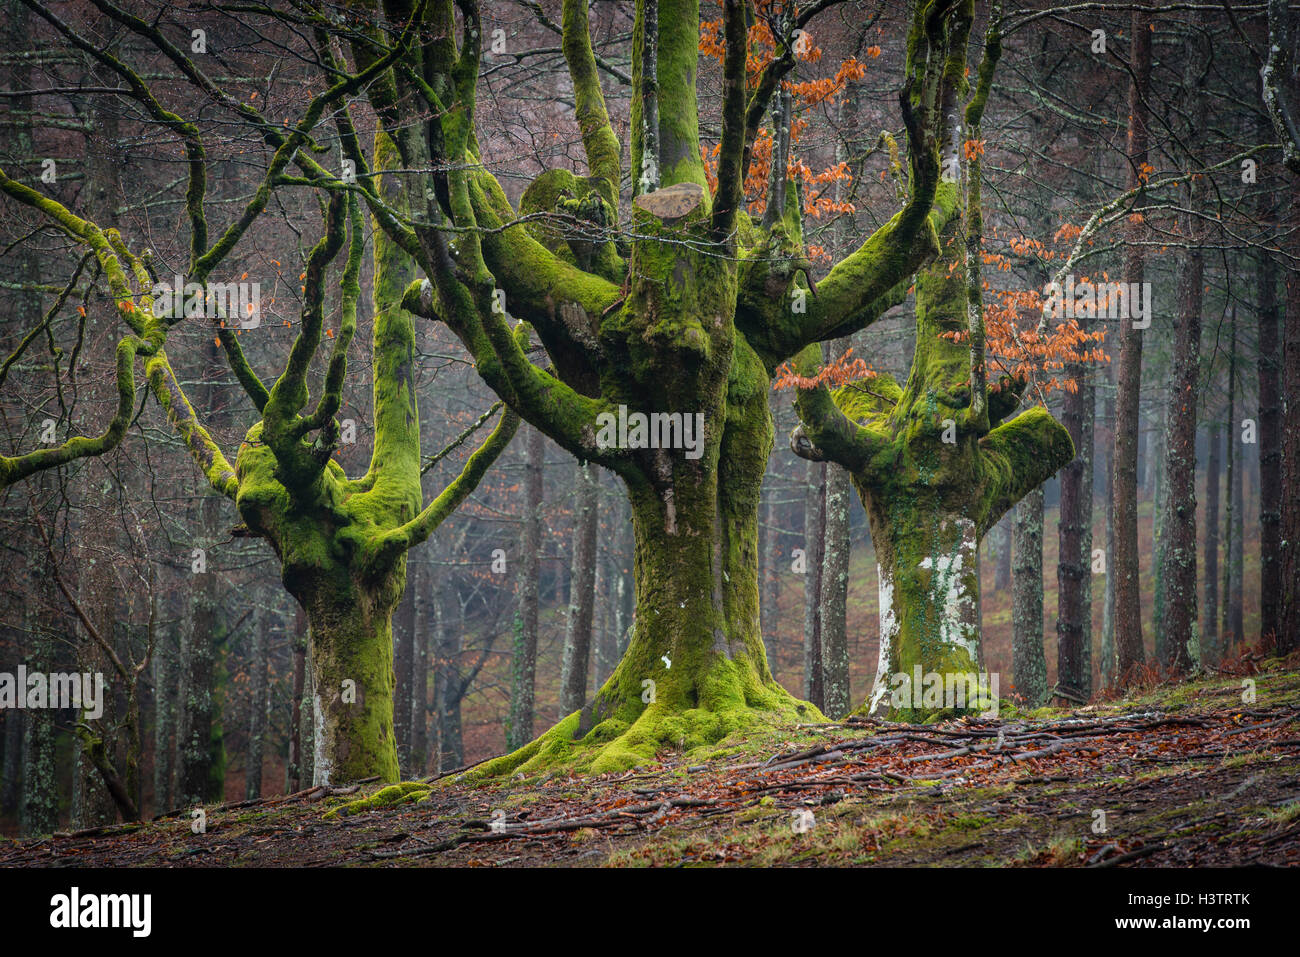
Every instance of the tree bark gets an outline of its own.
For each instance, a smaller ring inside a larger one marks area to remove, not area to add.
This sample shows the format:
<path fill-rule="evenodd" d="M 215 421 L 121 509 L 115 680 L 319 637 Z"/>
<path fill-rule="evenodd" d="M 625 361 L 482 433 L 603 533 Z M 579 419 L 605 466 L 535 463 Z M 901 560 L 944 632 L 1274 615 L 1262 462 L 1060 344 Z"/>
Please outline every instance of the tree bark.
<path fill-rule="evenodd" d="M 1164 618 L 1155 626 L 1166 634 L 1164 663 L 1176 673 L 1185 673 L 1201 656 L 1197 614 L 1197 539 L 1196 460 L 1197 410 L 1200 397 L 1200 353 L 1203 276 L 1203 253 L 1194 243 L 1186 250 L 1179 283 L 1179 310 L 1170 387 L 1169 432 L 1166 453 L 1166 484 L 1163 552 L 1165 599 Z"/>
<path fill-rule="evenodd" d="M 524 528 L 519 562 L 518 605 L 514 626 L 511 702 L 506 746 L 512 750 L 523 746 L 533 738 L 535 678 L 538 633 L 540 552 L 541 548 L 541 508 L 543 496 L 544 435 L 532 426 L 527 428 L 525 475 Z"/>
<path fill-rule="evenodd" d="M 1016 693 L 1028 708 L 1036 708 L 1046 703 L 1048 697 L 1047 674 L 1043 637 L 1043 593 L 1042 562 L 1044 493 L 1040 486 L 1027 494 L 1015 507 L 1013 528 L 1014 554 L 1012 614 L 1013 624 L 1013 673 Z"/>
<path fill-rule="evenodd" d="M 1060 471 L 1057 638 L 1058 642 L 1057 686 L 1072 701 L 1088 701 L 1092 695 L 1092 608 L 1091 604 L 1093 485 L 1095 410 L 1095 394 L 1090 367 L 1086 364 L 1071 363 L 1067 373 L 1078 384 L 1075 391 L 1066 393 L 1062 421 L 1069 432 L 1076 449 L 1076 458 Z M 1086 318 L 1079 323 L 1084 332 L 1092 331 Z"/>
<path fill-rule="evenodd" d="M 1282 397 L 1280 393 L 1281 344 L 1279 340 L 1280 312 L 1277 299 L 1277 263 L 1267 251 L 1257 250 L 1256 267 L 1258 332 L 1258 422 L 1261 588 L 1261 614 L 1259 638 L 1261 642 L 1278 639 L 1279 601 L 1282 590 L 1280 555 L 1280 516 L 1282 504 L 1282 439 L 1281 420 Z M 1260 190 L 1260 219 L 1266 222 L 1276 222 L 1270 213 L 1270 199 L 1266 191 Z M 1267 135 L 1270 127 L 1261 120 L 1261 135 Z"/>
<path fill-rule="evenodd" d="M 0 770 L 0 814 L 12 814 L 17 811 L 21 792 L 23 727 L 22 712 L 17 710 L 8 710 L 4 715 L 4 735 L 3 742 L 4 754 L 2 770 Z"/>
<path fill-rule="evenodd" d="M 271 644 L 271 617 L 258 610 L 254 614 L 251 625 L 253 633 L 252 653 L 248 665 L 250 671 L 249 714 L 249 727 L 246 751 L 246 761 L 245 800 L 261 798 L 263 779 L 262 770 L 266 740 L 269 690 L 267 665 Z"/>
<path fill-rule="evenodd" d="M 428 673 L 429 625 L 428 566 L 421 562 L 408 561 L 408 587 L 415 596 L 413 612 L 413 640 L 411 645 L 410 740 L 410 757 L 409 772 L 412 777 L 420 777 L 426 773 L 428 754 Z"/>
<path fill-rule="evenodd" d="M 312 646 L 312 716 L 314 727 L 313 785 L 321 785 L 376 776 L 385 781 L 397 781 L 399 774 L 394 734 L 392 615 L 404 584 L 404 558 L 397 573 L 373 585 L 362 585 L 341 568 L 332 569 L 333 574 L 319 574 L 301 585 L 295 595 L 307 610 Z"/>
<path fill-rule="evenodd" d="M 218 647 L 225 641 L 227 625 L 221 602 L 221 576 L 216 566 L 212 546 L 220 533 L 220 501 L 213 495 L 204 495 L 199 504 L 202 549 L 206 552 L 204 572 L 194 574 L 188 626 L 182 636 L 179 680 L 181 711 L 178 726 L 176 798 L 179 804 L 188 805 L 218 800 L 222 790 L 223 749 L 220 745 L 220 718 L 216 687 Z"/>
<path fill-rule="evenodd" d="M 828 717 L 839 718 L 847 714 L 851 707 L 847 634 L 847 598 L 850 557 L 849 518 L 851 486 L 849 474 L 843 467 L 827 465 L 826 470 L 825 533 L 824 558 L 821 585 L 820 623 L 823 673 L 823 711 Z"/>
<path fill-rule="evenodd" d="M 1143 332 L 1133 328 L 1132 316 L 1121 319 L 1119 365 L 1117 379 L 1112 493 L 1114 506 L 1114 543 L 1109 570 L 1115 592 L 1114 624 L 1118 674 L 1122 686 L 1135 679 L 1145 660 L 1142 630 L 1141 599 L 1137 521 L 1137 443 L 1140 427 L 1140 398 Z M 1151 12 L 1140 3 L 1133 11 L 1130 32 L 1132 45 L 1127 156 L 1129 166 L 1128 187 L 1137 190 L 1145 181 L 1144 167 L 1148 160 L 1148 106 L 1151 66 Z M 1144 280 L 1144 255 L 1141 247 L 1133 243 L 1125 252 L 1124 281 L 1140 287 Z"/>
<path fill-rule="evenodd" d="M 568 714 L 579 709 L 586 702 L 590 668 L 594 607 L 595 568 L 597 556 L 596 539 L 598 528 L 598 487 L 595 466 L 584 462 L 578 467 L 577 496 L 574 517 L 573 545 L 568 614 L 562 664 L 561 691 L 561 714 Z"/>
<path fill-rule="evenodd" d="M 52 833 L 58 822 L 58 781 L 56 772 L 55 711 L 49 708 L 33 708 L 24 711 L 22 752 L 23 769 L 19 821 L 20 834 L 26 838 Z M 29 651 L 26 661 L 29 672 L 47 674 L 55 670 L 56 652 L 56 637 L 49 629 L 49 623 L 31 611 L 27 623 Z M 42 587 L 39 580 L 33 582 L 33 593 L 39 592 Z M 106 685 L 105 696 L 110 693 Z"/>
<path fill-rule="evenodd" d="M 823 463 L 809 462 L 807 466 L 807 480 L 804 505 L 804 529 L 803 544 L 805 552 L 803 645 L 804 651 L 804 698 L 823 710 L 825 705 L 825 679 L 820 610 L 825 537 L 826 467 Z"/>
<path fill-rule="evenodd" d="M 303 719 L 305 702 L 311 699 L 306 694 L 306 654 L 308 645 L 305 615 L 299 607 L 294 614 L 293 628 L 289 632 L 292 668 L 290 708 L 288 718 L 289 737 L 286 767 L 286 793 L 291 794 L 303 789 L 304 778 L 310 779 L 310 774 L 304 775 Z"/>
<path fill-rule="evenodd" d="M 434 689 L 436 771 L 443 771 L 464 765 L 464 753 L 460 701 L 461 680 L 457 663 L 462 648 L 460 632 L 453 624 L 449 606 L 457 600 L 442 589 L 435 589 L 432 596 L 434 617 L 434 641 L 437 663 L 434 679 Z"/>
<path fill-rule="evenodd" d="M 1208 431 L 1208 453 L 1206 471 L 1206 534 L 1204 544 L 1204 609 L 1201 618 L 1203 625 L 1203 660 L 1211 664 L 1217 663 L 1220 657 L 1218 608 L 1220 519 L 1221 428 L 1217 409 L 1212 412 L 1206 409 L 1211 421 Z"/>
<path fill-rule="evenodd" d="M 1242 598 L 1242 565 L 1243 499 L 1240 442 L 1241 436 L 1237 411 L 1237 338 L 1235 307 L 1231 319 L 1228 380 L 1229 402 L 1225 436 L 1227 466 L 1226 487 L 1225 548 L 1223 576 L 1221 642 L 1222 650 L 1226 655 L 1244 636 Z"/>
<path fill-rule="evenodd" d="M 1300 646 L 1300 428 L 1284 429 L 1282 439 L 1282 480 L 1279 575 L 1281 583 L 1278 617 L 1277 651 L 1285 656 Z M 1294 420 L 1296 407 L 1300 402 L 1300 271 L 1293 268 L 1287 273 L 1286 288 L 1285 342 L 1283 357 L 1283 385 L 1284 417 Z M 1293 226 L 1300 225 L 1300 176 L 1292 176 L 1290 180 L 1291 194 L 1290 222 Z M 1300 245 L 1293 232 L 1291 241 L 1293 254 Z"/>
<path fill-rule="evenodd" d="M 411 775 L 412 750 L 413 668 L 413 647 L 416 635 L 415 606 L 416 599 L 415 592 L 409 582 L 393 615 L 394 711 L 394 725 L 399 769 L 403 779 L 408 779 Z"/>

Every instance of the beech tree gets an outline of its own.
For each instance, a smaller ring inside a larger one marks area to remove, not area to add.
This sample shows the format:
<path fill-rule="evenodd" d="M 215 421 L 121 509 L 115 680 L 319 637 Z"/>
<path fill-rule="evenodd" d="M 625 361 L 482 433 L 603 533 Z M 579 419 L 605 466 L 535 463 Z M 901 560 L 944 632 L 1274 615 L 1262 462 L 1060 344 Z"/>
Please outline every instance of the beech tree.
<path fill-rule="evenodd" d="M 477 3 L 436 0 L 423 4 L 386 3 L 350 12 L 346 25 L 355 67 L 397 156 L 372 166 L 354 139 L 343 142 L 378 224 L 424 273 L 402 299 L 407 310 L 448 324 L 468 349 L 483 380 L 519 415 L 572 454 L 616 473 L 626 486 L 635 532 L 636 620 L 627 652 L 595 697 L 536 741 L 483 769 L 488 774 L 561 762 L 604 770 L 645 761 L 661 746 L 707 743 L 747 725 L 816 714 L 773 681 L 758 628 L 757 517 L 761 479 L 774 436 L 767 395 L 776 366 L 812 343 L 843 336 L 869 324 L 906 289 L 913 272 L 936 254 L 936 229 L 953 209 L 957 191 L 939 178 L 940 113 L 965 71 L 965 42 L 974 10 L 970 0 L 925 0 L 914 7 L 900 105 L 908 136 L 908 197 L 900 211 L 811 288 L 795 202 L 781 202 L 758 224 L 744 210 L 742 186 L 773 94 L 795 62 L 796 35 L 827 2 L 795 12 L 769 3 L 756 7 L 779 52 L 756 76 L 747 76 L 748 14 L 741 0 L 723 2 L 723 88 L 715 189 L 709 190 L 696 88 L 701 28 L 698 0 L 638 0 L 633 44 L 630 230 L 617 230 L 622 171 L 619 144 L 605 107 L 584 2 L 563 3 L 562 40 L 589 174 L 550 169 L 534 179 L 515 210 L 489 169 L 474 128 L 475 98 L 484 34 Z M 699 458 L 666 448 L 606 448 L 597 442 L 598 416 L 620 412 L 704 417 Z M 405 218 L 367 186 L 371 168 L 402 169 L 414 207 Z M 542 364 L 531 361 L 527 351 L 534 333 L 547 351 Z"/>
<path fill-rule="evenodd" d="M 393 729 L 392 615 L 404 588 L 407 550 L 423 542 L 466 498 L 511 438 L 520 419 L 510 410 L 443 492 L 422 507 L 418 402 L 412 381 L 413 325 L 399 300 L 410 277 L 395 266 L 381 233 L 375 241 L 375 313 L 372 324 L 374 442 L 368 469 L 352 478 L 333 457 L 341 441 L 338 414 L 348 373 L 348 347 L 357 332 L 358 281 L 366 244 L 361 204 L 351 190 L 335 189 L 324 204 L 320 234 L 304 263 L 300 324 L 287 361 L 268 386 L 244 355 L 236 330 L 248 318 L 224 311 L 208 282 L 270 201 L 273 187 L 292 184 L 291 164 L 306 177 L 342 184 L 305 150 L 325 111 L 357 92 L 400 58 L 403 42 L 356 75 L 336 79 L 310 101 L 297 126 L 271 124 L 252 106 L 224 94 L 193 59 L 153 25 L 105 1 L 99 9 L 162 53 L 183 76 L 218 104 L 260 128 L 273 156 L 261 186 L 230 225 L 211 239 L 205 200 L 208 170 L 203 139 L 196 124 L 165 107 L 133 67 L 88 42 L 48 10 L 36 9 L 57 31 L 119 78 L 148 117 L 184 144 L 188 171 L 186 202 L 190 247 L 185 288 L 159 304 L 149 253 L 0 170 L 0 192 L 44 218 L 94 256 L 111 290 L 114 310 L 127 331 L 117 345 L 118 414 L 100 437 L 68 439 L 62 446 L 5 459 L 0 465 L 0 481 L 8 483 L 79 456 L 100 454 L 119 442 L 136 400 L 136 365 L 210 486 L 237 506 L 244 523 L 241 533 L 260 536 L 272 546 L 281 564 L 282 581 L 306 611 L 310 632 L 315 728 L 315 780 L 319 783 L 371 777 L 395 781 L 399 775 Z M 217 310 L 216 338 L 248 399 L 260 415 L 231 460 L 211 436 L 173 371 L 166 350 L 169 329 L 183 321 L 209 315 Z M 319 351 L 326 366 L 323 387 L 312 404 L 307 375 Z M 325 327 L 327 288 L 337 295 L 338 333 Z M 378 205 L 398 203 L 385 179 L 372 187 Z M 343 136 L 350 130 L 345 113 L 339 116 Z M 346 249 L 341 270 L 331 268 Z"/>
<path fill-rule="evenodd" d="M 1070 434 L 1041 406 L 1034 405 L 1012 418 L 1028 380 L 1004 374 L 992 391 L 987 380 L 981 249 L 979 127 L 1001 47 L 995 20 L 974 90 L 963 110 L 964 82 L 944 90 L 952 180 L 968 157 L 964 207 L 942 225 L 940 257 L 917 277 L 915 299 L 916 347 L 909 377 L 903 386 L 884 373 L 829 389 L 834 367 L 819 370 L 813 349 L 800 354 L 789 381 L 798 388 L 796 404 L 802 423 L 791 436 L 791 447 L 802 457 L 833 462 L 847 469 L 869 518 L 878 567 L 880 595 L 880 647 L 877 675 L 864 710 L 889 713 L 902 720 L 931 718 L 937 710 L 906 704 L 892 708 L 893 675 L 911 675 L 918 664 L 923 674 L 974 674 L 981 669 L 978 569 L 978 543 L 1007 510 L 1075 456 Z"/>

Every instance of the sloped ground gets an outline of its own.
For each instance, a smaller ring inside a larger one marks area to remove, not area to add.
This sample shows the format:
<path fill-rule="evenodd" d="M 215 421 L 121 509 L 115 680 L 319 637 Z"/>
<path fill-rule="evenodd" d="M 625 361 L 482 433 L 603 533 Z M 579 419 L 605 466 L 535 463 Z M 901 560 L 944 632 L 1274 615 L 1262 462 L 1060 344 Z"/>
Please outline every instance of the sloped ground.
<path fill-rule="evenodd" d="M 317 789 L 289 797 L 206 809 L 206 833 L 194 834 L 188 811 L 142 826 L 0 844 L 0 866 L 627 866 L 648 865 L 1207 866 L 1300 864 L 1300 673 L 1272 660 L 1254 677 L 1256 700 L 1243 704 L 1243 677 L 1216 677 L 1094 707 L 920 726 L 871 721 L 794 728 L 777 737 L 742 741 L 713 756 L 664 754 L 662 763 L 623 774 L 584 778 L 562 776 L 473 788 L 448 777 L 430 786 L 412 783 L 391 788 Z"/>

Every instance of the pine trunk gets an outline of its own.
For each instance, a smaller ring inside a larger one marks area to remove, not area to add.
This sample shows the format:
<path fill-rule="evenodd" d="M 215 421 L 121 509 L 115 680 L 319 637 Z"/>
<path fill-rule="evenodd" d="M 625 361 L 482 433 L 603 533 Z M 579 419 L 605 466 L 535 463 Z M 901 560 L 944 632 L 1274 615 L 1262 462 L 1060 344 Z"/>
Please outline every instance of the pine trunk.
<path fill-rule="evenodd" d="M 1216 410 L 1208 431 L 1208 454 L 1206 470 L 1206 534 L 1204 544 L 1204 575 L 1203 579 L 1204 601 L 1202 648 L 1203 660 L 1210 664 L 1218 663 L 1220 656 L 1218 607 L 1219 567 L 1220 508 L 1221 429 Z"/>
<path fill-rule="evenodd" d="M 1174 672 L 1185 673 L 1201 656 L 1197 616 L 1197 543 L 1196 458 L 1197 413 L 1200 396 L 1200 352 L 1203 275 L 1203 254 L 1195 245 L 1188 250 L 1180 278 L 1179 311 L 1170 388 L 1169 431 L 1166 453 L 1166 483 L 1163 550 L 1165 599 L 1164 619 L 1158 619 L 1157 627 L 1165 636 L 1165 662 Z"/>

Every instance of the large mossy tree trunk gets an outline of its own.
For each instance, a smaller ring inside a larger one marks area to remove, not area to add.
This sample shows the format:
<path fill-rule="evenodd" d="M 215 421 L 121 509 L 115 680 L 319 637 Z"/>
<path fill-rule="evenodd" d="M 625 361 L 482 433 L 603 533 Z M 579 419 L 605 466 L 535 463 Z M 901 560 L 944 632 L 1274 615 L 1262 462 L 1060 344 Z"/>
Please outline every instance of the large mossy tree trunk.
<path fill-rule="evenodd" d="M 341 407 L 348 348 L 355 331 L 364 230 L 357 204 L 342 196 L 335 193 L 327 209 L 325 234 L 308 256 L 302 326 L 284 372 L 270 390 L 249 389 L 263 414 L 242 443 L 233 472 L 223 460 L 209 463 L 217 485 L 228 489 L 250 531 L 268 541 L 280 557 L 282 582 L 306 612 L 309 629 L 315 784 L 328 784 L 373 777 L 394 782 L 399 773 L 394 727 L 393 614 L 404 594 L 407 550 L 424 542 L 470 493 L 513 436 L 520 419 L 509 411 L 443 492 L 421 509 L 421 451 L 412 317 L 401 306 L 401 295 L 411 272 L 408 258 L 380 231 L 376 231 L 372 355 L 374 441 L 367 474 L 351 480 L 332 456 L 339 446 L 340 426 L 334 416 Z M 319 401 L 308 411 L 307 372 L 323 334 L 324 288 L 329 265 L 346 242 L 349 253 L 339 281 L 342 317 Z M 386 176 L 381 189 L 391 203 L 403 205 L 402 179 Z M 375 146 L 377 154 L 391 156 L 392 149 L 381 133 Z"/>
<path fill-rule="evenodd" d="M 987 700 L 931 701 L 916 684 L 914 675 L 937 676 L 944 686 L 975 678 L 982 667 L 979 610 L 979 543 L 1006 511 L 1075 456 L 1070 434 L 1039 405 L 1011 418 L 1026 382 L 1003 376 L 997 391 L 989 392 L 985 367 L 982 292 L 979 267 L 981 224 L 978 158 L 971 161 L 964 215 L 950 216 L 940 232 L 940 257 L 916 277 L 916 344 L 909 376 L 903 388 L 884 373 L 831 390 L 816 378 L 820 352 L 808 347 L 797 357 L 796 370 L 803 379 L 794 402 L 802 423 L 791 436 L 791 448 L 805 459 L 834 461 L 848 469 L 871 523 L 880 581 L 880 649 L 876 679 L 865 710 L 910 720 L 932 719 L 938 715 L 988 710 Z M 1000 36 L 991 28 L 977 86 L 964 113 L 966 133 L 958 121 L 958 87 L 945 91 L 945 169 L 960 169 L 959 143 L 965 134 L 978 139 L 979 123 L 1000 49 Z"/>
<path fill-rule="evenodd" d="M 980 667 L 978 561 L 978 537 L 975 522 L 963 514 L 951 512 L 937 496 L 898 497 L 875 494 L 858 486 L 869 517 L 877 561 L 880 648 L 877 670 L 865 710 L 873 714 L 890 714 L 900 721 L 921 721 L 931 712 L 909 701 L 895 703 L 891 694 L 897 689 L 896 675 L 911 678 L 918 664 L 922 674 L 974 674 Z"/>
<path fill-rule="evenodd" d="M 377 583 L 358 583 L 340 567 L 293 590 L 307 612 L 312 643 L 314 746 L 314 785 L 377 776 L 384 781 L 397 781 L 399 771 L 394 728 L 392 616 L 405 584 L 405 560 L 399 569 Z"/>
<path fill-rule="evenodd" d="M 646 481 L 629 487 L 634 533 L 635 621 L 629 645 L 618 667 L 590 701 L 532 744 L 498 762 L 531 774 L 553 763 L 576 764 L 597 772 L 648 762 L 660 749 L 686 749 L 714 742 L 752 723 L 755 712 L 773 723 L 817 714 L 797 701 L 774 680 L 766 661 L 758 620 L 757 571 L 757 495 L 725 485 L 720 476 L 726 469 L 701 466 L 680 458 L 671 463 L 672 495 L 667 497 Z M 704 459 L 718 457 L 716 446 Z"/>
<path fill-rule="evenodd" d="M 980 540 L 1008 509 L 1074 456 L 1070 434 L 1039 406 L 997 425 L 1018 402 L 1018 389 L 1008 381 L 989 403 L 987 432 L 969 424 L 968 348 L 942 335 L 967 328 L 966 289 L 960 270 L 951 270 L 960 236 L 959 222 L 944 232 L 945 255 L 917 280 L 917 346 L 906 390 L 885 374 L 829 392 L 824 385 L 801 390 L 795 402 L 803 423 L 792 437 L 792 447 L 801 457 L 836 461 L 848 468 L 869 518 L 880 583 L 880 657 L 866 710 L 911 720 L 935 715 L 936 708 L 890 707 L 899 676 L 911 677 L 919 665 L 922 675 L 973 674 L 982 667 L 979 625 L 978 549 Z M 805 352 L 803 373 L 813 373 L 816 358 Z"/>
<path fill-rule="evenodd" d="M 811 289 L 796 189 L 757 225 L 746 215 L 743 186 L 754 143 L 780 81 L 794 65 L 794 33 L 816 10 L 790 21 L 780 56 L 752 90 L 747 80 L 746 11 L 740 0 L 724 1 L 723 103 L 715 189 L 707 190 L 695 86 L 700 20 L 698 0 L 637 2 L 633 105 L 633 175 L 637 183 L 629 232 L 614 233 L 622 178 L 620 148 L 603 101 L 583 2 L 563 2 L 563 42 L 589 174 L 548 169 L 526 190 L 516 211 L 492 175 L 472 129 L 482 29 L 475 7 L 463 7 L 464 29 L 457 43 L 451 2 L 434 0 L 425 25 L 436 39 L 415 49 L 428 82 L 418 85 L 396 70 L 368 91 L 407 169 L 434 169 L 424 206 L 407 224 L 376 213 L 386 231 L 414 255 L 428 278 L 407 290 L 406 308 L 448 324 L 472 355 L 478 372 L 509 406 L 574 456 L 615 472 L 627 488 L 635 534 L 636 623 L 623 659 L 593 699 L 535 742 L 474 772 L 481 776 L 538 770 L 550 764 L 613 770 L 652 760 L 659 749 L 711 742 L 746 726 L 816 715 L 772 680 L 759 627 L 757 518 L 760 488 L 774 434 L 767 396 L 775 369 L 806 346 L 860 330 L 902 298 L 912 275 L 936 252 L 935 230 L 953 210 L 956 190 L 939 184 L 938 90 L 961 81 L 973 3 L 918 4 L 913 16 L 901 105 L 909 138 L 909 195 L 903 209 Z M 603 417 L 674 415 L 699 438 L 646 446 L 600 439 Z M 353 44 L 359 67 L 374 62 L 374 48 Z M 534 332 L 548 355 L 538 364 L 527 353 Z M 416 121 L 413 105 L 442 117 L 437 125 Z M 520 214 L 548 217 L 511 229 Z"/>

